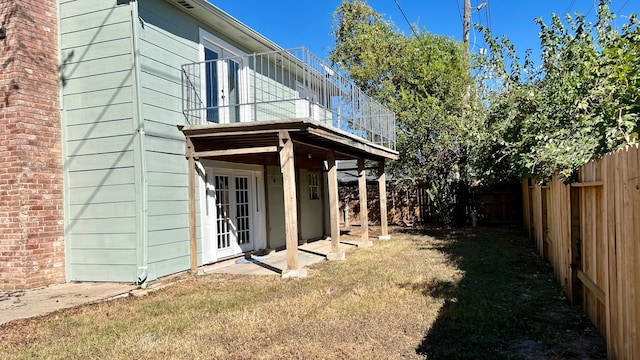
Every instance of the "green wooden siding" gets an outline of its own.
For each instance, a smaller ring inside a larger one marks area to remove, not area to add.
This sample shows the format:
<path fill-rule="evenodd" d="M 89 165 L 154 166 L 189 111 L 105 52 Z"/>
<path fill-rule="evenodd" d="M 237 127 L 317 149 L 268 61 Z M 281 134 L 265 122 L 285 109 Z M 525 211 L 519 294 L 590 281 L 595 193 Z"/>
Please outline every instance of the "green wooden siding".
<path fill-rule="evenodd" d="M 115 0 L 59 0 L 61 77 L 65 164 L 65 246 L 67 253 L 67 280 L 135 282 L 146 256 L 148 281 L 187 269 L 190 265 L 188 183 L 184 136 L 176 127 L 186 121 L 182 111 L 181 65 L 199 61 L 200 27 L 232 44 L 230 40 L 165 0 L 147 0 L 128 3 Z M 271 246 L 284 246 L 284 208 L 281 173 L 278 167 L 268 167 L 269 180 L 265 187 L 269 194 Z M 250 100 L 265 101 L 295 97 L 297 84 L 276 84 L 265 74 L 246 84 Z M 303 201 L 302 217 L 301 235 L 308 238 L 322 236 L 321 224 L 313 225 L 318 220 L 321 207 Z M 263 106 L 258 112 L 258 120 L 277 115 L 296 118 L 296 103 Z M 131 9 L 138 6 L 139 21 L 131 22 Z M 137 127 L 138 115 L 144 126 L 144 134 L 140 137 Z M 134 42 L 138 45 L 139 55 L 135 63 L 132 51 Z M 200 235 L 200 217 L 197 213 L 198 231 Z M 197 199 L 202 191 L 196 189 Z M 146 238 L 146 249 L 141 247 Z M 251 54 L 251 49 L 241 49 Z M 146 225 L 146 234 L 141 231 Z"/>
<path fill-rule="evenodd" d="M 132 249 L 131 244 L 135 244 L 136 238 L 135 234 L 95 234 L 89 237 L 83 234 L 76 234 L 72 235 L 68 235 L 65 240 L 68 246 L 72 246 L 76 249 Z"/>
<path fill-rule="evenodd" d="M 118 120 L 114 120 L 81 124 L 73 126 L 67 126 L 66 140 L 71 142 L 81 140 L 94 139 L 106 137 L 125 136 L 131 136 L 131 123 L 130 119 L 120 119 Z"/>
<path fill-rule="evenodd" d="M 148 245 L 149 279 L 188 269 L 190 264 L 188 188 L 187 165 L 184 136 L 175 126 L 186 123 L 182 111 L 181 65 L 198 61 L 199 51 L 199 23 L 165 1 L 150 0 L 139 3 L 139 14 L 143 25 L 139 29 L 140 62 L 141 70 L 140 78 L 142 113 L 146 133 L 148 204 Z"/>
<path fill-rule="evenodd" d="M 59 5 L 62 106 L 64 132 L 65 178 L 65 245 L 67 253 L 67 280 L 135 282 L 137 274 L 137 251 L 136 184 L 134 166 L 135 155 L 133 113 L 133 58 L 131 52 L 131 37 L 130 6 L 118 5 L 116 0 L 100 1 L 61 1 Z"/>
<path fill-rule="evenodd" d="M 69 188 L 73 188 L 94 187 L 97 183 L 101 186 L 120 185 L 130 184 L 134 173 L 131 167 L 122 168 L 108 169 L 89 171 L 78 171 L 68 177 L 67 186 Z"/>
<path fill-rule="evenodd" d="M 283 101 L 297 98 L 296 84 L 281 83 L 280 80 L 284 79 L 288 80 L 290 76 L 277 73 L 283 71 L 275 69 L 275 64 L 269 64 L 258 69 L 259 73 L 250 72 L 249 77 L 249 93 L 250 99 L 258 104 L 254 115 L 258 121 L 263 120 L 271 120 L 277 118 L 296 118 L 296 101 Z"/>

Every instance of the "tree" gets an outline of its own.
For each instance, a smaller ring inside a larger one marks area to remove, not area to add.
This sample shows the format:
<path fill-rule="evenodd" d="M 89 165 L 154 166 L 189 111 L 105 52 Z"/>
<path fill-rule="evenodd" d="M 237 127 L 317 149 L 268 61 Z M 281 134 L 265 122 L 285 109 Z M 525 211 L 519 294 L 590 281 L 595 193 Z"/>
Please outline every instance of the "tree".
<path fill-rule="evenodd" d="M 527 55 L 522 66 L 514 48 L 507 39 L 496 40 L 486 31 L 485 36 L 491 49 L 490 56 L 478 63 L 479 79 L 483 81 L 491 74 L 499 79 L 495 88 L 488 92 L 483 101 L 488 105 L 487 129 L 490 136 L 484 146 L 482 173 L 489 178 L 513 175 L 523 178 L 534 177 L 544 180 L 554 173 L 569 179 L 579 166 L 610 151 L 638 142 L 640 99 L 637 59 L 640 54 L 640 32 L 635 14 L 621 29 L 614 29 L 611 24 L 615 17 L 609 10 L 607 1 L 600 0 L 598 20 L 595 24 L 587 22 L 584 15 L 578 14 L 573 17 L 567 14 L 564 22 L 554 14 L 549 25 L 538 19 L 542 53 L 540 67 L 535 67 Z M 505 63 L 512 64 L 508 70 Z"/>
<path fill-rule="evenodd" d="M 429 194 L 442 220 L 449 225 L 454 219 L 456 183 L 458 179 L 467 183 L 470 179 L 469 168 L 471 149 L 477 136 L 473 132 L 477 130 L 472 117 L 474 107 L 468 96 L 473 82 L 470 73 L 469 61 L 463 45 L 448 38 L 421 31 L 414 37 L 406 36 L 398 31 L 393 23 L 384 19 L 362 0 L 343 0 L 334 15 L 335 46 L 329 58 L 339 65 L 359 86 L 396 113 L 399 160 L 392 164 L 391 171 L 396 178 L 406 178 L 430 184 Z"/>

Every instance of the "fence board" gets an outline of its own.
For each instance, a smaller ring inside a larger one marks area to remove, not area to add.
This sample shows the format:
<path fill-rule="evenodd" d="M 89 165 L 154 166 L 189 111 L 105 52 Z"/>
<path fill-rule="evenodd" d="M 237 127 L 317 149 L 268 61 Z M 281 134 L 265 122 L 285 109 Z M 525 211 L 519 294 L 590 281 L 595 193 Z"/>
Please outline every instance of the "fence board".
<path fill-rule="evenodd" d="M 640 300 L 639 293 L 640 289 L 635 289 L 640 277 L 638 274 L 640 271 L 640 260 L 637 255 L 640 254 L 640 248 L 638 241 L 640 234 L 640 209 L 637 208 L 640 203 L 640 183 L 639 160 L 638 151 L 627 151 L 627 163 L 628 173 L 625 182 L 625 187 L 628 192 L 629 203 L 630 207 L 626 209 L 630 216 L 631 222 L 626 224 L 627 228 L 630 232 L 627 238 L 633 240 L 628 242 L 628 261 L 629 267 L 625 273 L 629 276 L 628 283 L 630 294 L 628 308 L 629 310 L 630 332 L 632 348 L 632 355 L 640 354 L 640 339 L 638 331 L 638 322 L 640 319 L 637 312 L 640 308 Z"/>
<path fill-rule="evenodd" d="M 616 255 L 616 217 L 615 186 L 616 182 L 615 173 L 616 165 L 615 154 L 602 158 L 603 166 L 604 211 L 606 215 L 606 229 L 605 238 L 607 245 L 607 257 L 608 265 L 606 270 L 608 274 L 608 286 L 604 289 L 606 296 L 606 322 L 605 336 L 607 340 L 607 352 L 611 358 L 619 358 L 619 349 L 618 342 L 613 340 L 617 338 L 620 331 L 619 326 L 619 313 L 620 309 L 618 305 L 618 283 Z"/>
<path fill-rule="evenodd" d="M 521 183 L 521 188 L 523 212 L 523 225 L 525 229 L 530 229 L 530 204 L 529 200 L 530 198 L 528 188 L 528 180 L 524 179 Z"/>
<path fill-rule="evenodd" d="M 533 234 L 537 249 L 539 254 L 543 257 L 543 247 L 544 235 L 542 213 L 543 215 L 542 202 L 542 192 L 540 184 L 534 184 L 531 193 L 533 230 Z"/>
<path fill-rule="evenodd" d="M 527 181 L 522 182 L 524 224 L 542 256 L 546 256 L 553 267 L 558 280 L 563 284 L 568 297 L 574 301 L 580 301 L 588 315 L 604 335 L 607 340 L 608 357 L 612 359 L 627 359 L 640 358 L 640 243 L 640 147 L 634 146 L 621 151 L 611 153 L 596 161 L 586 164 L 579 169 L 577 182 L 567 186 L 555 177 L 548 182 L 548 190 L 542 191 L 540 185 L 529 186 Z M 545 237 L 549 238 L 546 252 L 540 244 Z M 574 280 L 579 281 L 578 287 L 574 286 Z"/>

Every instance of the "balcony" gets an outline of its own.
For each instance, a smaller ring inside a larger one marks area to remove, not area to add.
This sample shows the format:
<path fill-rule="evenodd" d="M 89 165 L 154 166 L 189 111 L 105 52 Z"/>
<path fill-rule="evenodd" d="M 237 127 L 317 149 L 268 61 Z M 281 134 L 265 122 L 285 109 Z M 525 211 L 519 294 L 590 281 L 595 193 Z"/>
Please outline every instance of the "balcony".
<path fill-rule="evenodd" d="M 182 108 L 188 125 L 197 125 L 309 118 L 319 122 L 326 126 L 343 131 L 384 147 L 395 150 L 395 114 L 367 95 L 337 69 L 330 66 L 304 48 L 286 50 L 217 59 L 182 65 Z"/>

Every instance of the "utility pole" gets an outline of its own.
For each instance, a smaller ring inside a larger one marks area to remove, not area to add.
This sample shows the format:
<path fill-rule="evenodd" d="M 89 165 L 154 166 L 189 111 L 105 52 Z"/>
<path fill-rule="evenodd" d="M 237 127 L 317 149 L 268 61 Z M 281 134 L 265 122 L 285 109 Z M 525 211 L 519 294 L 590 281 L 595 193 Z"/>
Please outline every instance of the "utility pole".
<path fill-rule="evenodd" d="M 469 40 L 471 17 L 472 13 L 471 8 L 471 0 L 464 0 L 464 8 L 463 31 L 463 41 L 466 46 L 467 54 L 470 50 Z M 488 5 L 488 0 L 480 4 L 481 5 L 476 6 L 473 12 L 475 13 L 483 8 Z"/>
<path fill-rule="evenodd" d="M 466 46 L 467 53 L 468 53 L 470 48 L 469 45 L 470 22 L 471 14 L 471 0 L 464 0 L 464 8 L 463 31 L 463 41 Z"/>

